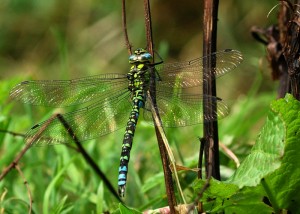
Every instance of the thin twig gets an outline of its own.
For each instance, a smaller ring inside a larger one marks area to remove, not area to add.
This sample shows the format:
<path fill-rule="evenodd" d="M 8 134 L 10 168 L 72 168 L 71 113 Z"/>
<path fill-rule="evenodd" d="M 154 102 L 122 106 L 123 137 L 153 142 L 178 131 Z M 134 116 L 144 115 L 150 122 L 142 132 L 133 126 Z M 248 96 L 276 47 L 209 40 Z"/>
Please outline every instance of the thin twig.
<path fill-rule="evenodd" d="M 217 29 L 218 11 L 219 0 L 205 0 L 203 10 L 204 10 L 203 17 L 203 55 L 209 56 L 203 59 L 203 93 L 212 96 L 216 96 L 216 79 L 214 69 L 216 66 L 216 60 L 210 57 L 211 53 L 216 52 Z M 203 142 L 204 146 L 204 150 L 206 178 L 208 183 L 211 176 L 220 181 L 219 147 L 218 143 L 219 139 L 218 134 L 218 121 L 208 121 L 204 120 L 203 133 L 204 133 Z M 205 116 L 211 116 L 216 119 L 217 106 L 214 100 L 208 100 L 204 99 L 203 108 L 204 118 L 210 118 Z M 195 207 L 198 202 L 202 196 L 202 191 L 201 190 L 195 202 Z M 202 203 L 199 203 L 198 206 L 198 213 L 202 208 Z"/>
<path fill-rule="evenodd" d="M 159 114 L 156 107 L 156 97 L 155 74 L 155 69 L 152 69 L 150 75 L 151 79 L 150 86 L 150 93 L 148 90 L 148 96 L 150 100 L 152 108 L 151 111 L 153 116 L 156 120 L 154 124 L 159 148 L 162 161 L 165 178 L 165 181 L 167 197 L 171 213 L 175 213 L 176 200 L 173 182 L 172 179 L 172 172 L 169 167 L 170 161 L 167 154 L 168 154 L 167 148 L 164 144 L 164 138 L 166 139 L 162 128 L 160 119 Z M 153 64 L 154 62 L 154 52 L 153 50 L 154 46 L 152 34 L 152 29 L 150 4 L 149 0 L 144 0 L 144 9 L 145 23 L 147 43 L 147 48 L 149 52 L 153 57 Z M 176 172 L 175 163 L 174 168 Z M 181 190 L 179 184 L 179 190 Z"/>
<path fill-rule="evenodd" d="M 7 175 L 9 171 L 17 165 L 19 161 L 31 146 L 32 146 L 36 139 L 40 137 L 47 127 L 56 117 L 56 115 L 53 115 L 41 128 L 34 137 L 27 139 L 27 143 L 26 141 L 25 146 L 20 152 L 9 166 L 4 169 L 0 176 L 0 181 Z"/>
<path fill-rule="evenodd" d="M 299 58 L 300 56 L 300 41 L 299 43 L 300 37 L 300 17 L 299 12 L 300 8 L 299 4 L 299 0 L 297 1 L 295 0 L 293 6 L 293 14 L 288 24 L 286 33 L 285 37 L 284 48 L 283 54 L 287 63 L 288 69 L 288 73 L 290 78 L 290 82 L 291 92 L 294 97 L 299 100 L 300 100 L 300 86 L 299 88 L 300 80 Z"/>
<path fill-rule="evenodd" d="M 186 204 L 186 200 L 185 200 L 181 186 L 179 182 L 178 174 L 177 171 L 177 167 L 173 153 L 169 145 L 168 141 L 166 137 L 159 117 L 155 108 L 153 104 L 153 101 L 150 95 L 149 91 L 148 90 L 148 95 L 151 108 L 151 114 L 152 112 L 154 122 L 158 130 L 161 137 L 162 137 L 162 141 L 166 152 L 167 152 L 168 161 L 170 164 L 166 166 L 171 167 L 171 171 L 174 173 L 176 184 L 177 182 L 177 187 L 184 204 Z"/>
<path fill-rule="evenodd" d="M 220 145 L 220 149 L 221 147 L 225 153 L 230 158 L 235 162 L 237 169 L 240 165 L 240 162 L 237 156 L 226 146 L 222 143 L 218 144 Z"/>
<path fill-rule="evenodd" d="M 199 168 L 198 175 L 198 179 L 202 179 L 202 174 L 203 160 L 204 150 L 205 144 L 205 140 L 204 138 L 200 138 L 200 150 L 199 154 L 198 167 Z"/>
<path fill-rule="evenodd" d="M 19 136 L 23 138 L 27 137 L 26 136 L 26 134 L 15 132 L 7 130 L 0 129 L 0 133 L 1 132 L 13 135 L 14 136 Z M 74 146 L 73 146 L 70 144 L 64 144 L 65 146 L 71 149 L 72 149 L 77 152 L 80 152 L 79 149 Z M 50 138 L 42 137 L 40 138 L 43 139 L 48 139 Z"/>
<path fill-rule="evenodd" d="M 218 6 L 219 0 L 204 0 L 203 37 L 203 55 L 209 56 L 204 58 L 203 59 L 203 93 L 212 96 L 216 96 L 216 78 L 214 73 L 214 69 L 216 66 L 216 61 L 213 57 L 209 57 L 212 53 L 216 51 L 217 22 L 217 18 Z M 214 143 L 213 144 L 213 155 L 211 165 L 212 163 L 212 176 L 218 180 L 220 180 L 220 173 L 218 137 L 218 121 L 217 120 L 213 121 L 204 121 L 203 131 L 205 140 L 212 138 Z M 206 100 L 205 98 L 203 105 L 203 110 L 204 114 L 211 117 L 203 117 L 206 118 L 216 118 L 217 106 L 215 103 L 215 100 Z M 208 141 L 205 144 L 205 152 L 206 174 L 208 170 L 207 161 L 208 163 Z"/>
<path fill-rule="evenodd" d="M 175 167 L 176 165 L 176 170 L 179 171 L 186 171 L 197 172 L 197 173 L 201 170 L 198 168 L 191 168 L 176 164 Z"/>
<path fill-rule="evenodd" d="M 129 56 L 130 55 L 132 54 L 132 47 L 129 40 L 127 28 L 126 15 L 126 7 L 125 0 L 122 0 L 122 18 L 123 30 L 124 34 L 125 42 Z"/>
<path fill-rule="evenodd" d="M 26 134 L 15 132 L 7 130 L 0 129 L 0 132 L 6 133 L 14 136 L 19 136 L 24 138 L 25 136 L 26 138 Z"/>
<path fill-rule="evenodd" d="M 56 118 L 58 118 L 66 129 L 71 137 L 74 141 L 78 148 L 78 149 L 69 146 L 67 147 L 72 148 L 81 153 L 89 165 L 93 168 L 97 175 L 102 179 L 104 183 L 113 194 L 120 202 L 121 200 L 116 191 L 105 175 L 91 158 L 81 145 L 78 139 L 73 131 L 67 123 L 63 118 L 61 114 L 55 114 L 49 119 L 33 137 L 27 139 L 26 145 L 23 150 L 19 153 L 12 163 L 6 168 L 3 171 L 0 176 L 0 181 L 4 178 L 9 171 L 17 165 L 19 161 L 29 148 L 33 145 L 36 140 L 37 139 L 42 138 L 41 136 L 51 122 Z M 26 135 L 8 131 L 4 131 L 10 134 L 22 136 L 26 136 Z"/>
<path fill-rule="evenodd" d="M 0 176 L 0 181 L 14 168 L 18 170 L 19 173 L 25 182 L 24 183 L 26 186 L 28 191 L 30 202 L 29 213 L 33 212 L 32 211 L 32 204 L 33 202 L 31 192 L 25 177 L 22 172 L 18 166 L 18 164 L 20 160 L 31 146 L 32 146 L 36 139 L 39 138 L 46 129 L 51 122 L 55 119 L 56 115 L 53 115 L 41 128 L 34 137 L 30 138 L 26 141 L 25 146 L 20 152 L 9 166 L 4 169 Z"/>
<path fill-rule="evenodd" d="M 29 187 L 28 183 L 23 173 L 18 164 L 17 164 L 14 166 L 15 168 L 18 172 L 22 178 L 27 189 L 29 200 L 29 212 L 27 213 L 31 214 L 32 212 L 32 205 L 33 203 L 32 194 Z"/>
<path fill-rule="evenodd" d="M 112 185 L 105 175 L 94 161 L 88 154 L 85 150 L 83 146 L 81 144 L 75 133 L 61 114 L 58 114 L 57 117 L 62 124 L 77 146 L 80 152 L 86 161 L 92 168 L 96 173 L 102 179 L 105 184 L 115 197 L 117 199 L 121 202 L 122 201 L 119 196 L 117 192 Z"/>
<path fill-rule="evenodd" d="M 144 0 L 144 7 L 145 25 L 146 35 L 147 45 L 147 49 L 152 56 L 154 56 L 154 45 L 152 32 L 152 28 L 151 15 L 150 4 L 149 0 Z"/>
<path fill-rule="evenodd" d="M 202 179 L 203 177 L 202 166 L 203 168 L 203 160 L 205 145 L 206 141 L 204 137 L 203 138 L 199 138 L 200 144 L 200 149 L 198 163 L 198 169 L 199 167 L 198 175 L 198 179 Z M 203 202 L 199 202 L 198 205 L 198 212 L 202 211 L 203 204 L 201 203 Z M 196 205 L 195 203 L 194 207 Z M 190 212 L 192 210 L 191 208 Z"/>
<path fill-rule="evenodd" d="M 202 203 L 199 203 L 201 198 L 203 197 L 203 194 L 208 187 L 209 189 L 210 183 L 210 181 L 212 177 L 212 173 L 213 169 L 212 170 L 213 164 L 212 166 L 213 155 L 213 151 L 214 143 L 212 138 L 210 138 L 205 142 L 209 142 L 207 146 L 209 152 L 208 153 L 208 161 L 207 165 L 208 167 L 207 178 L 205 183 L 202 188 L 198 193 L 197 197 L 194 202 L 189 208 L 189 211 L 187 212 L 191 212 L 198 204 L 198 212 L 201 213 L 203 212 L 202 207 Z"/>

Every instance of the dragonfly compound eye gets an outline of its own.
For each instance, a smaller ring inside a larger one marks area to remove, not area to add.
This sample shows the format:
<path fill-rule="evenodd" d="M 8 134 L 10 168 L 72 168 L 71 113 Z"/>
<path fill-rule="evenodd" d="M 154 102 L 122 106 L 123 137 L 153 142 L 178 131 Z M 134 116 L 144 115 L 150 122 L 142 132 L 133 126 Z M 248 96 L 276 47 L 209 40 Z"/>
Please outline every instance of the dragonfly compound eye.
<path fill-rule="evenodd" d="M 152 59 L 152 55 L 150 53 L 146 52 L 142 54 L 141 54 L 139 58 L 139 61 L 142 62 L 149 62 L 149 64 Z"/>
<path fill-rule="evenodd" d="M 147 62 L 151 63 L 150 62 L 152 59 L 152 55 L 145 50 L 141 48 L 137 49 L 129 58 L 129 63 L 133 64 L 134 63 L 143 63 Z"/>

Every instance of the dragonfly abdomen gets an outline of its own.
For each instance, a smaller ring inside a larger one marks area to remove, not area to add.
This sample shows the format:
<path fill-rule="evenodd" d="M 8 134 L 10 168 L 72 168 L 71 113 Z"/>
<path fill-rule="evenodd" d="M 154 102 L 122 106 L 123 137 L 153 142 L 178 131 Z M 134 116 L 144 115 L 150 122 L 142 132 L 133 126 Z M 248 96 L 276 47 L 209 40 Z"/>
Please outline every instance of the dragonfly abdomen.
<path fill-rule="evenodd" d="M 120 161 L 119 174 L 118 180 L 119 192 L 120 197 L 124 197 L 126 185 L 128 169 L 128 164 L 130 157 L 130 153 L 132 146 L 134 134 L 136 129 L 136 125 L 138 121 L 140 108 L 144 107 L 145 99 L 143 94 L 144 94 L 143 90 L 136 90 L 134 94 L 134 96 L 132 100 L 133 101 L 133 105 L 126 128 L 122 145 L 122 149 Z"/>

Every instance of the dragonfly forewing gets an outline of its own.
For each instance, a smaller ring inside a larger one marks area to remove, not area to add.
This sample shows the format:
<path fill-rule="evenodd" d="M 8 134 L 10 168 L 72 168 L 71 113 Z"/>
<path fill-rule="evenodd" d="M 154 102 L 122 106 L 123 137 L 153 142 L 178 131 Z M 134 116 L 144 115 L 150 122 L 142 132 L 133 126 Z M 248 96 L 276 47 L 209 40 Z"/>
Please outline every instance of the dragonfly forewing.
<path fill-rule="evenodd" d="M 213 53 L 209 56 L 200 57 L 193 60 L 182 62 L 168 63 L 160 64 L 155 67 L 158 74 L 158 78 L 157 85 L 161 85 L 162 87 L 181 88 L 187 88 L 199 86 L 203 85 L 203 79 L 208 79 L 203 77 L 203 62 L 205 58 L 210 57 L 211 61 L 215 62 L 216 66 L 212 71 L 212 72 L 217 78 L 229 72 L 235 68 L 241 63 L 243 59 L 242 55 L 238 50 L 227 49 L 222 51 Z"/>
<path fill-rule="evenodd" d="M 56 107 L 63 107 L 80 104 L 96 100 L 102 100 L 106 98 L 108 90 L 111 93 L 127 88 L 128 82 L 126 75 L 122 74 L 102 74 L 100 75 L 92 76 L 88 77 L 69 80 L 48 80 L 26 81 L 20 83 L 13 88 L 10 93 L 11 98 L 22 101 L 23 103 L 27 103 L 35 105 L 51 106 Z"/>

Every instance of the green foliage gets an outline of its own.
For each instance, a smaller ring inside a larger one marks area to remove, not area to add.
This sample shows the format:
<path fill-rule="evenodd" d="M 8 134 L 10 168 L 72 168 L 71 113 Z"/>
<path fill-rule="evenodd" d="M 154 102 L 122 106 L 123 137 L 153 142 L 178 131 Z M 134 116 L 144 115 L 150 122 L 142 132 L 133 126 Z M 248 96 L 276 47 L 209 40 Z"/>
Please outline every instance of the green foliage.
<path fill-rule="evenodd" d="M 274 1 L 224 1 L 220 3 L 218 49 L 231 48 L 239 50 L 244 54 L 245 61 L 240 68 L 218 81 L 218 95 L 226 101 L 232 99 L 230 115 L 219 122 L 220 140 L 240 158 L 246 160 L 231 179 L 235 184 L 212 181 L 211 188 L 206 191 L 203 199 L 210 198 L 217 199 L 205 204 L 205 210 L 216 212 L 224 210 L 228 213 L 269 213 L 275 210 L 261 201 L 264 195 L 279 209 L 285 208 L 296 212 L 299 195 L 295 190 L 299 189 L 298 184 L 297 146 L 293 142 L 300 138 L 295 116 L 298 106 L 290 99 L 285 99 L 294 104 L 292 114 L 282 100 L 272 105 L 273 109 L 283 108 L 280 114 L 271 112 L 257 143 L 248 157 L 256 135 L 265 119 L 268 105 L 274 98 L 274 84 L 266 72 L 267 66 L 257 68 L 265 54 L 265 50 L 250 37 L 248 29 L 255 25 L 266 25 L 276 19 L 276 14 L 267 17 L 267 13 L 274 5 Z M 13 102 L 9 98 L 9 90 L 19 82 L 30 79 L 68 79 L 103 73 L 124 73 L 128 71 L 128 60 L 121 27 L 121 2 L 106 0 L 100 1 L 31 1 L 13 0 L 0 3 L 0 72 L 0 128 L 24 134 L 33 125 L 48 118 L 57 110 L 41 107 L 34 107 Z M 116 200 L 78 152 L 64 146 L 30 148 L 19 163 L 32 193 L 33 205 L 33 213 L 126 213 L 165 207 L 167 203 L 159 153 L 153 128 L 141 120 L 136 131 L 129 170 L 127 191 L 124 203 L 136 209 L 126 208 Z M 202 13 L 201 2 L 169 1 L 151 1 L 152 8 L 155 48 L 165 62 L 190 59 L 201 56 L 201 39 L 202 35 L 201 20 Z M 109 135 L 84 143 L 84 147 L 104 172 L 115 188 L 116 186 L 123 130 L 119 130 Z M 167 129 L 166 133 L 173 149 L 178 163 L 194 169 L 197 165 L 199 144 L 196 137 L 201 136 L 202 125 L 192 127 L 183 127 L 179 129 Z M 0 210 L 6 213 L 28 213 L 29 200 L 24 181 L 16 170 L 12 170 L 0 183 Z M 143 7 L 141 1 L 128 2 L 127 8 L 129 37 L 135 48 L 145 46 Z M 23 138 L 0 132 L 0 171 L 4 169 L 24 147 Z M 179 171 L 179 177 L 188 201 L 192 203 L 195 193 L 191 186 L 197 175 L 193 172 Z M 222 176 L 227 179 L 235 170 L 235 163 L 222 152 L 220 153 Z M 196 192 L 204 183 L 198 182 Z M 276 146 L 272 144 L 271 135 L 276 141 Z M 263 163 L 258 163 L 254 158 L 258 158 Z M 284 145 L 284 154 L 280 152 Z M 279 127 L 286 131 L 282 133 Z M 284 139 L 283 143 L 277 139 Z"/>
<path fill-rule="evenodd" d="M 299 112 L 300 106 L 299 102 L 293 99 L 291 95 L 287 95 L 286 98 L 272 104 L 272 107 L 274 110 L 279 112 L 280 116 L 285 122 L 285 129 L 286 133 L 284 153 L 281 153 L 281 166 L 275 171 L 271 174 L 266 177 L 265 182 L 268 187 L 268 193 L 272 198 L 272 202 L 276 203 L 279 208 L 284 208 L 289 210 L 293 213 L 300 213 L 299 209 L 300 199 L 300 194 L 298 190 L 300 189 L 300 164 L 299 160 L 300 150 L 300 116 Z"/>
<path fill-rule="evenodd" d="M 215 181 L 217 180 L 212 179 L 209 188 L 204 192 L 204 196 L 201 200 L 205 202 L 204 205 L 204 210 L 210 213 L 218 213 L 222 212 L 229 213 L 272 213 L 273 209 L 267 205 L 262 201 L 263 190 L 260 187 L 256 188 L 252 188 L 246 187 L 239 189 L 236 185 L 225 182 Z M 195 190 L 196 192 L 200 191 L 205 181 L 197 181 Z"/>
<path fill-rule="evenodd" d="M 207 191 L 205 191 L 203 201 L 210 199 L 216 199 L 205 204 L 205 208 L 212 213 L 223 211 L 227 213 L 278 213 L 282 210 L 288 210 L 294 213 L 299 213 L 300 196 L 299 193 L 300 164 L 297 158 L 300 156 L 299 139 L 300 117 L 299 112 L 300 106 L 300 102 L 296 100 L 290 95 L 286 95 L 286 97 L 272 103 L 267 120 L 257 140 L 250 153 L 231 178 L 223 182 L 212 180 Z M 198 181 L 195 186 L 196 192 L 200 191 L 204 184 L 204 181 Z M 268 199 L 272 207 L 269 206 L 262 201 L 264 197 Z"/>
<path fill-rule="evenodd" d="M 281 162 L 281 158 L 284 149 L 285 129 L 284 123 L 280 117 L 278 116 L 278 112 L 273 112 L 272 109 L 269 113 L 267 120 L 261 132 L 260 133 L 255 145 L 253 147 L 250 154 L 244 161 L 242 165 L 238 168 L 234 174 L 227 182 L 235 184 L 241 188 L 244 186 L 256 186 L 260 181 L 263 178 L 268 174 L 272 172 L 280 166 Z"/>
<path fill-rule="evenodd" d="M 120 209 L 120 213 L 123 214 L 139 214 L 142 213 L 134 209 L 130 208 L 127 207 L 122 204 L 120 204 L 119 209 Z"/>

